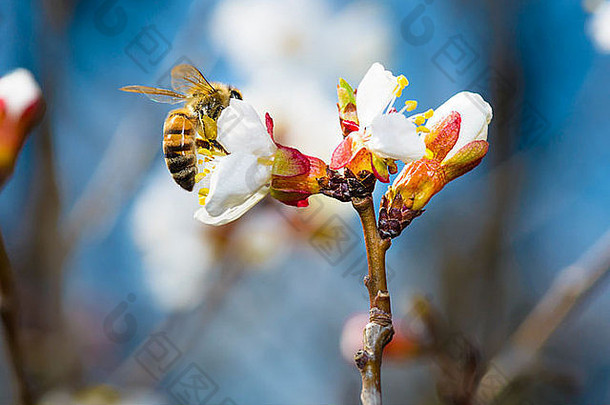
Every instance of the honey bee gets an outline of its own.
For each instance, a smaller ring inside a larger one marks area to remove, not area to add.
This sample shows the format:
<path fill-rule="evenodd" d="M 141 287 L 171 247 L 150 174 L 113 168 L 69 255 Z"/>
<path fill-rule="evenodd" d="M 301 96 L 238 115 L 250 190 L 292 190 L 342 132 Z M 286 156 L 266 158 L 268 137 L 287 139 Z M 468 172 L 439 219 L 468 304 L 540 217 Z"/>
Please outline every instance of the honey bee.
<path fill-rule="evenodd" d="M 183 107 L 170 111 L 164 122 L 163 133 L 163 150 L 167 167 L 176 183 L 188 191 L 192 191 L 196 182 L 197 168 L 197 148 L 202 148 L 217 154 L 228 154 L 216 140 L 217 130 L 216 122 L 224 108 L 228 106 L 231 98 L 242 99 L 242 94 L 237 88 L 221 83 L 210 83 L 198 69 L 189 64 L 182 64 L 174 67 L 171 72 L 171 85 L 173 90 L 136 85 L 123 87 L 119 90 L 144 94 L 150 99 L 156 102 L 173 104 L 184 103 Z"/>

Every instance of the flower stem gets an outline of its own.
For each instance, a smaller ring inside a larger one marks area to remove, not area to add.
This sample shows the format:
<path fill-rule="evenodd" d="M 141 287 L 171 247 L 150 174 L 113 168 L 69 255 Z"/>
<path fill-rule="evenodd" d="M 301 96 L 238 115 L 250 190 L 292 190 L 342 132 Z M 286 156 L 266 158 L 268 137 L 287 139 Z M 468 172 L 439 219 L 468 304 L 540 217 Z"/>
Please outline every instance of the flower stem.
<path fill-rule="evenodd" d="M 12 366 L 14 375 L 16 380 L 16 396 L 20 405 L 32 405 L 33 403 L 27 383 L 23 366 L 23 360 L 19 344 L 18 319 L 18 313 L 15 288 L 14 277 L 5 249 L 1 233 L 0 234 L 0 316 L 4 333 L 4 339 L 9 358 L 9 362 Z"/>
<path fill-rule="evenodd" d="M 352 204 L 358 213 L 362 224 L 366 248 L 368 264 L 368 274 L 363 281 L 368 290 L 370 302 L 370 319 L 363 332 L 363 348 L 355 354 L 355 362 L 361 373 L 362 382 L 361 401 L 363 405 L 382 405 L 381 376 L 381 366 L 383 349 L 391 340 L 394 333 L 392 321 L 390 297 L 387 286 L 385 255 L 391 244 L 390 239 L 381 238 L 378 231 L 374 206 L 371 195 L 361 198 L 352 198 Z"/>

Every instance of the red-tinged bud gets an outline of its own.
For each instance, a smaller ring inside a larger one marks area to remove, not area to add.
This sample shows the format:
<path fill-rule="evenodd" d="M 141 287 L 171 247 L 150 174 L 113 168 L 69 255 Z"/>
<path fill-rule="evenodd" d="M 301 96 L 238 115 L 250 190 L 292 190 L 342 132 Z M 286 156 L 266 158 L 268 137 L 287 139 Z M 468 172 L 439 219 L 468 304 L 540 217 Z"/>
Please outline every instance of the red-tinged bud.
<path fill-rule="evenodd" d="M 31 73 L 23 69 L 19 69 L 0 78 L 0 185 L 12 172 L 18 155 L 30 130 L 40 121 L 44 111 L 44 103 L 41 96 L 40 90 Z"/>
<path fill-rule="evenodd" d="M 423 209 L 430 199 L 449 182 L 473 169 L 480 163 L 487 152 L 489 145 L 487 141 L 487 127 L 491 119 L 491 107 L 478 95 L 471 93 L 459 93 L 437 109 L 434 117 L 430 121 L 431 132 L 425 137 L 426 153 L 423 158 L 407 164 L 389 188 L 382 201 L 379 218 L 380 235 L 385 238 L 395 238 L 415 218 L 423 213 Z"/>

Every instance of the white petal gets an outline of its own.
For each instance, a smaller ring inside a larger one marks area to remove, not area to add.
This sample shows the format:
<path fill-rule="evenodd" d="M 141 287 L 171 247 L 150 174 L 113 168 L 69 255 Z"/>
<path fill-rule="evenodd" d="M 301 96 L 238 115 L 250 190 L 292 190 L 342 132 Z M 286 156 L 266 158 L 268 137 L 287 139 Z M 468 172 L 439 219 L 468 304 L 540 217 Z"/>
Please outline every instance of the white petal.
<path fill-rule="evenodd" d="M 459 113 L 461 117 L 461 122 L 459 138 L 456 144 L 445 158 L 448 159 L 452 156 L 462 147 L 468 143 L 475 140 L 486 140 L 487 136 L 488 126 L 492 118 L 492 108 L 479 94 L 468 92 L 460 92 L 452 97 L 434 111 L 434 115 L 429 119 L 426 125 L 428 128 L 432 128 L 439 123 L 454 111 Z"/>
<path fill-rule="evenodd" d="M 256 111 L 251 105 L 241 100 L 235 99 L 231 99 L 229 106 L 223 110 L 217 122 L 218 130 L 217 140 L 231 153 L 248 153 L 263 156 L 270 156 L 275 152 L 276 147 Z"/>
<path fill-rule="evenodd" d="M 208 225 L 219 226 L 229 223 L 239 218 L 268 194 L 268 187 L 264 187 L 250 197 L 240 205 L 227 209 L 219 215 L 211 215 L 207 209 L 207 205 L 200 208 L 196 211 L 194 217 L 200 221 Z"/>
<path fill-rule="evenodd" d="M 398 83 L 396 78 L 391 72 L 386 70 L 380 63 L 374 63 L 365 75 L 357 88 L 356 100 L 358 117 L 361 127 L 366 127 L 371 124 L 375 117 L 382 114 L 394 97 L 394 92 Z"/>
<path fill-rule="evenodd" d="M 41 91 L 32 73 L 25 69 L 20 68 L 0 78 L 0 98 L 5 104 L 8 115 L 16 118 L 20 117 L 25 110 L 37 100 L 41 97 Z"/>
<path fill-rule="evenodd" d="M 229 222 L 239 217 L 264 196 L 271 177 L 271 166 L 259 163 L 256 155 L 241 153 L 235 153 L 230 155 L 220 158 L 214 171 L 211 175 L 209 191 L 203 211 L 200 208 L 195 217 L 206 223 L 218 225 Z M 253 199 L 254 195 L 263 194 Z"/>
<path fill-rule="evenodd" d="M 393 113 L 377 117 L 372 123 L 370 127 L 370 137 L 365 141 L 368 149 L 380 157 L 400 160 L 406 163 L 419 159 L 425 154 L 425 146 L 424 139 L 417 134 L 415 124 L 407 119 L 403 114 Z"/>

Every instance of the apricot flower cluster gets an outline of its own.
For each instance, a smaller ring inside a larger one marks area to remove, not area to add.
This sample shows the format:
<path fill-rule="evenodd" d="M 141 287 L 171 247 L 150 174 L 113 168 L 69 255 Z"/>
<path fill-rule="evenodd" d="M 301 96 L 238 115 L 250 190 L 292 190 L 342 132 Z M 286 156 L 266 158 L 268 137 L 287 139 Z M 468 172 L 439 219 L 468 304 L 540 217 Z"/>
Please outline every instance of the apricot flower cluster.
<path fill-rule="evenodd" d="M 273 140 L 273 121 L 267 113 L 264 124 L 255 110 L 245 101 L 233 99 L 218 120 L 218 141 L 227 151 L 228 155 L 206 157 L 201 171 L 204 177 L 199 183 L 200 208 L 194 216 L 206 224 L 219 225 L 235 220 L 268 194 L 282 203 L 298 207 L 307 206 L 309 196 L 320 193 L 345 201 L 371 194 L 377 181 L 389 184 L 391 175 L 398 172 L 398 163 L 402 162 L 405 166 L 382 198 L 379 217 L 379 232 L 383 238 L 395 238 L 416 217 L 420 215 L 432 196 L 441 190 L 447 183 L 471 170 L 479 164 L 488 151 L 487 129 L 492 117 L 492 109 L 479 94 L 464 92 L 458 93 L 436 109 L 406 117 L 405 113 L 417 109 L 417 101 L 407 100 L 399 111 L 394 105 L 408 85 L 407 77 L 394 75 L 380 64 L 374 63 L 355 90 L 342 78 L 337 86 L 339 118 L 343 139 L 334 151 L 329 165 L 315 157 L 305 155 L 296 149 L 279 144 Z"/>

